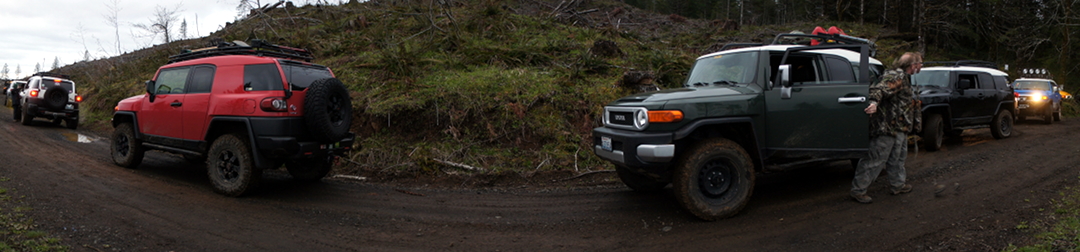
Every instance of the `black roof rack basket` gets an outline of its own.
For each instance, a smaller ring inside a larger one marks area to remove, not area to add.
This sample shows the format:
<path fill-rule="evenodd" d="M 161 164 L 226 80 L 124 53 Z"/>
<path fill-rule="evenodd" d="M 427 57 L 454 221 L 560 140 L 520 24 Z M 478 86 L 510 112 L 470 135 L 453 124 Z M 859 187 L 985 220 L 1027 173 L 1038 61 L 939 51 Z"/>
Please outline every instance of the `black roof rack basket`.
<path fill-rule="evenodd" d="M 31 75 L 31 77 L 35 76 L 52 77 L 66 79 L 70 79 L 70 76 L 63 74 L 48 72 L 38 72 Z"/>
<path fill-rule="evenodd" d="M 856 45 L 863 44 L 868 45 L 870 49 L 870 57 L 876 57 L 876 47 L 874 43 L 867 39 L 845 35 L 837 34 L 816 34 L 788 33 L 778 34 L 769 45 L 796 44 L 809 45 L 809 40 L 803 40 L 802 43 L 792 43 L 786 41 L 796 40 L 804 38 L 819 40 L 821 46 L 827 45 L 846 44 Z M 719 51 L 755 46 L 761 46 L 767 44 L 755 43 L 731 43 L 722 47 Z"/>
<path fill-rule="evenodd" d="M 258 39 L 254 39 L 248 44 L 241 41 L 225 42 L 220 42 L 217 46 L 203 48 L 192 50 L 185 50 L 179 54 L 170 56 L 168 63 L 172 63 L 189 60 L 215 56 L 230 55 L 246 55 L 263 56 L 292 59 L 310 62 L 314 59 L 312 53 L 304 49 L 290 47 L 272 44 L 266 41 Z"/>
<path fill-rule="evenodd" d="M 987 61 L 973 60 L 959 60 L 957 61 L 930 61 L 922 63 L 925 65 L 950 66 L 962 66 L 981 67 L 985 68 L 998 69 L 998 65 L 995 63 Z"/>

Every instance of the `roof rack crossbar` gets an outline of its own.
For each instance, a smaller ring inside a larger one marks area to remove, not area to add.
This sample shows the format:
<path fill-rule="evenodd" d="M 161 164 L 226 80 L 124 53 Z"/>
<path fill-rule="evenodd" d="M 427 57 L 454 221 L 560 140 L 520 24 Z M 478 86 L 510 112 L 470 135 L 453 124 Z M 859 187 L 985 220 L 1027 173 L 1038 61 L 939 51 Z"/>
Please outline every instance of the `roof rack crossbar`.
<path fill-rule="evenodd" d="M 205 48 L 193 50 L 187 50 L 180 54 L 169 56 L 169 63 L 173 63 L 183 61 L 214 56 L 233 55 L 243 55 L 266 56 L 299 60 L 309 62 L 314 59 L 312 55 L 308 50 L 272 44 L 263 40 L 255 39 L 248 45 L 241 43 L 233 43 L 223 42 L 214 47 Z"/>
<path fill-rule="evenodd" d="M 960 60 L 956 61 L 931 61 L 923 62 L 924 65 L 929 65 L 952 66 L 962 66 L 981 67 L 985 68 L 998 69 L 998 65 L 995 63 L 987 61 L 975 60 Z"/>
<path fill-rule="evenodd" d="M 759 43 L 728 43 L 730 44 L 726 44 L 717 51 L 722 51 L 741 48 L 748 47 L 761 46 L 765 44 Z"/>

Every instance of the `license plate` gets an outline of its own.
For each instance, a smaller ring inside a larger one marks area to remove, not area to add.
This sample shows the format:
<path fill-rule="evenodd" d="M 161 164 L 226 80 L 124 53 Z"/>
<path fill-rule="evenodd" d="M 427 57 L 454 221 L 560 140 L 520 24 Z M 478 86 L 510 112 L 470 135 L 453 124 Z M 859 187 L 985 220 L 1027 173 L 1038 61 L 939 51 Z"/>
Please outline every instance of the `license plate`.
<path fill-rule="evenodd" d="M 1019 104 L 1018 107 L 1020 109 L 1025 109 L 1029 107 L 1029 105 L 1027 104 Z"/>
<path fill-rule="evenodd" d="M 73 109 L 73 105 L 69 104 L 67 104 L 65 108 L 66 109 L 70 110 Z"/>
<path fill-rule="evenodd" d="M 612 151 L 612 145 L 611 138 L 609 137 L 603 137 L 602 135 L 601 140 L 601 146 L 603 150 L 608 151 Z"/>

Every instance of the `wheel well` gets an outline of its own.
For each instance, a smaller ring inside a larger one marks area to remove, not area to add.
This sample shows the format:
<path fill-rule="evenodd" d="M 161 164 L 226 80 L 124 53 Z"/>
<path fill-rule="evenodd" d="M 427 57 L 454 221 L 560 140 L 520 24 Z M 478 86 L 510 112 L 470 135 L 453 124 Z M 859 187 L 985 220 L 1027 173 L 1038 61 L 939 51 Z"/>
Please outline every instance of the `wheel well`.
<path fill-rule="evenodd" d="M 134 124 L 134 118 L 132 115 L 128 114 L 115 114 L 113 118 L 111 123 L 114 128 L 119 125 L 123 123 L 130 123 Z"/>
<path fill-rule="evenodd" d="M 740 122 L 738 123 L 715 124 L 702 126 L 696 129 L 685 138 L 678 140 L 680 142 L 679 146 L 692 146 L 698 142 L 706 139 L 717 138 L 723 138 L 731 140 L 740 145 L 747 153 L 751 158 L 755 166 L 755 169 L 759 171 L 763 168 L 763 164 L 760 150 L 752 124 L 748 122 Z M 679 152 L 685 152 L 687 148 L 682 148 Z"/>
<path fill-rule="evenodd" d="M 234 133 L 247 137 L 247 126 L 244 122 L 238 121 L 213 121 L 210 125 L 204 138 L 205 143 L 212 143 L 214 140 L 222 135 Z"/>

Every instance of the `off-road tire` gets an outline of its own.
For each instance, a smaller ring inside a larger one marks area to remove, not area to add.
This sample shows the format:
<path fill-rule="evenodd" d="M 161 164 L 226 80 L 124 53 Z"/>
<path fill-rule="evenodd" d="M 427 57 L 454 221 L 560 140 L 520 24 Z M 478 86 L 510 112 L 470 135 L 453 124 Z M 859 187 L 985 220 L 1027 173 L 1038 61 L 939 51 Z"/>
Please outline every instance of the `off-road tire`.
<path fill-rule="evenodd" d="M 214 140 L 208 153 L 207 162 L 207 170 L 208 176 L 213 185 L 215 192 L 228 196 L 237 197 L 254 191 L 258 186 L 261 180 L 262 172 L 254 166 L 252 153 L 250 148 L 242 135 L 232 134 L 225 134 Z"/>
<path fill-rule="evenodd" d="M 705 140 L 690 148 L 681 158 L 676 168 L 673 181 L 673 191 L 678 201 L 690 212 L 703 220 L 712 221 L 732 216 L 739 212 L 748 202 L 753 190 L 755 177 L 752 163 L 750 157 L 741 146 L 731 140 L 719 138 Z"/>
<path fill-rule="evenodd" d="M 332 142 L 341 140 L 348 132 L 351 125 L 352 117 L 352 106 L 351 99 L 346 88 L 341 81 L 335 78 L 325 78 L 314 81 L 307 89 L 304 104 L 304 119 L 309 130 L 317 141 L 326 142 Z"/>
<path fill-rule="evenodd" d="M 21 115 L 21 121 L 22 125 L 31 125 L 32 122 L 34 118 L 34 116 L 30 115 L 28 109 L 29 111 L 28 106 L 22 106 L 20 110 L 21 110 L 22 117 Z"/>
<path fill-rule="evenodd" d="M 65 105 L 67 104 L 68 98 L 68 91 L 60 86 L 52 86 L 46 90 L 42 102 L 46 108 L 50 110 L 56 111 L 64 109 Z"/>
<path fill-rule="evenodd" d="M 135 169 L 141 162 L 144 155 L 144 150 L 142 146 L 142 142 L 135 137 L 134 126 L 130 123 L 122 123 L 114 129 L 110 149 L 114 163 L 122 167 Z"/>
<path fill-rule="evenodd" d="M 1046 109 L 1046 113 L 1044 113 L 1043 118 L 1043 123 L 1049 125 L 1053 123 L 1054 111 L 1052 104 L 1050 107 Z"/>
<path fill-rule="evenodd" d="M 65 125 L 68 129 L 72 129 L 73 130 L 77 129 L 79 124 L 78 119 L 66 119 L 65 121 Z"/>
<path fill-rule="evenodd" d="M 329 156 L 303 159 L 290 159 L 285 162 L 285 166 L 290 175 L 297 181 L 308 183 L 318 182 L 328 174 L 332 167 L 332 161 L 333 157 L 328 155 Z"/>
<path fill-rule="evenodd" d="M 944 136 L 944 126 L 941 114 L 932 113 L 927 115 L 924 124 L 922 135 L 925 144 L 925 148 L 929 151 L 936 151 L 941 149 Z"/>
<path fill-rule="evenodd" d="M 994 118 L 991 123 L 990 127 L 992 135 L 995 139 L 1002 139 L 1011 136 L 1013 129 L 1013 117 L 1012 113 L 1008 110 L 1002 109 Z"/>
<path fill-rule="evenodd" d="M 1057 108 L 1053 115 L 1053 120 L 1055 121 L 1059 121 L 1060 123 L 1062 116 L 1062 105 L 1060 104 L 1058 104 Z"/>
<path fill-rule="evenodd" d="M 635 191 L 647 193 L 648 192 L 654 192 L 662 190 L 670 183 L 668 182 L 662 182 L 648 176 L 632 172 L 628 168 L 617 166 L 615 169 L 621 181 L 628 187 Z"/>

